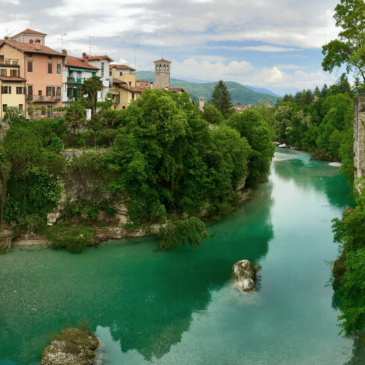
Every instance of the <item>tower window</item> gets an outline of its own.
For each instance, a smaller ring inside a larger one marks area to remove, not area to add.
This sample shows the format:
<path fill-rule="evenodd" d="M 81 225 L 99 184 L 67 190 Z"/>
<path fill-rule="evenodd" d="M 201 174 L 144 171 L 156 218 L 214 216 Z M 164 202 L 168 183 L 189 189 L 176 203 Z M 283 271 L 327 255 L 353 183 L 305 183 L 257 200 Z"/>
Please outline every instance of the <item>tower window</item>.
<path fill-rule="evenodd" d="M 33 40 L 31 38 L 29 41 L 30 44 L 33 44 Z"/>

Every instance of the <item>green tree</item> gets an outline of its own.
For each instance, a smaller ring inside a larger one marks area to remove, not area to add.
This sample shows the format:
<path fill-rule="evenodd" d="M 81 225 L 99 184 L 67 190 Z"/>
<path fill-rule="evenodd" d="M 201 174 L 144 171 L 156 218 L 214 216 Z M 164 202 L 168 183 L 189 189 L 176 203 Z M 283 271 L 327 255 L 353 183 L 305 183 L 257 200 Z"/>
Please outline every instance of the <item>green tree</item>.
<path fill-rule="evenodd" d="M 106 123 L 108 128 L 112 128 L 114 124 L 118 119 L 118 115 L 119 111 L 115 110 L 107 109 L 108 110 L 103 110 L 101 114 L 104 119 Z"/>
<path fill-rule="evenodd" d="M 211 96 L 211 101 L 214 106 L 218 109 L 225 119 L 226 119 L 231 115 L 232 111 L 232 99 L 230 93 L 227 88 L 226 84 L 221 80 L 216 84 L 216 85 L 213 92 Z"/>
<path fill-rule="evenodd" d="M 326 84 L 325 83 L 321 90 L 321 95 L 320 93 L 321 98 L 326 98 L 327 94 L 328 88 Z"/>
<path fill-rule="evenodd" d="M 203 115 L 203 119 L 207 121 L 208 123 L 213 124 L 220 124 L 222 123 L 224 119 L 222 114 L 221 113 L 214 105 L 209 103 L 210 104 L 205 104 L 202 115 Z"/>
<path fill-rule="evenodd" d="M 76 130 L 81 124 L 85 123 L 86 119 L 86 111 L 85 109 L 80 102 L 73 102 L 67 109 L 65 113 L 65 123 L 70 125 L 73 131 L 74 135 L 74 149 L 76 145 Z"/>
<path fill-rule="evenodd" d="M 251 148 L 249 156 L 249 177 L 252 179 L 265 176 L 269 172 L 272 158 L 274 154 L 275 148 L 271 140 L 271 133 L 269 125 L 265 121 L 261 114 L 257 110 L 249 109 L 240 114 L 233 114 L 227 122 L 227 125 L 237 130 L 241 136 L 246 138 Z"/>
<path fill-rule="evenodd" d="M 309 105 L 311 104 L 313 100 L 313 96 L 311 90 L 308 89 L 306 93 L 305 100 L 305 105 Z"/>
<path fill-rule="evenodd" d="M 320 90 L 318 86 L 317 85 L 314 92 L 314 96 L 318 98 L 320 98 L 321 95 Z"/>
<path fill-rule="evenodd" d="M 365 4 L 363 0 L 341 0 L 341 3 L 336 6 L 334 17 L 336 21 L 336 26 L 342 28 L 342 30 L 338 35 L 339 39 L 333 40 L 322 47 L 322 52 L 325 57 L 322 63 L 323 70 L 332 72 L 334 68 L 346 65 L 347 72 L 354 71 L 360 74 L 365 83 L 364 65 L 365 67 L 365 40 L 364 36 L 365 28 Z"/>
<path fill-rule="evenodd" d="M 96 111 L 97 103 L 97 94 L 98 92 L 103 90 L 103 83 L 100 77 L 93 75 L 90 79 L 85 79 L 81 87 L 81 90 L 82 94 L 86 95 L 87 94 L 89 99 L 92 104 L 93 108 L 93 113 L 97 112 Z"/>
<path fill-rule="evenodd" d="M 96 140 L 97 132 L 104 128 L 102 123 L 101 116 L 99 113 L 94 113 L 91 117 L 87 124 L 87 127 L 93 131 L 94 135 L 95 148 L 96 150 Z"/>
<path fill-rule="evenodd" d="M 25 121 L 25 112 L 17 107 L 7 107 L 6 110 L 4 117 L 4 120 L 8 122 L 8 123 L 14 121 Z"/>

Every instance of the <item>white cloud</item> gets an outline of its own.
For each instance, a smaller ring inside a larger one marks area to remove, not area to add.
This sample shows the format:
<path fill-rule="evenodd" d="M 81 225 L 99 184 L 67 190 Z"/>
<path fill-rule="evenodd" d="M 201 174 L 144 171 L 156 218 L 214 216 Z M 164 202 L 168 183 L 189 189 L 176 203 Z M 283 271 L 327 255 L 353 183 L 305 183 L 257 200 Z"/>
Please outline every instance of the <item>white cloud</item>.
<path fill-rule="evenodd" d="M 219 48 L 240 51 L 250 51 L 269 52 L 287 52 L 300 51 L 300 49 L 296 48 L 289 48 L 273 46 L 262 45 L 260 46 L 253 46 L 233 47 L 228 47 L 224 46 Z"/>
<path fill-rule="evenodd" d="M 278 65 L 274 65 L 278 68 L 283 70 L 284 69 L 288 70 L 289 69 L 301 69 L 306 68 L 306 66 L 302 66 L 293 64 L 282 64 Z"/>
<path fill-rule="evenodd" d="M 306 73 L 302 70 L 298 70 L 291 74 L 286 73 L 276 66 L 269 68 L 265 67 L 261 69 L 254 68 L 250 63 L 245 61 L 239 62 L 230 62 L 227 66 L 220 62 L 215 63 L 211 63 L 207 61 L 199 62 L 194 59 L 188 59 L 181 63 L 174 61 L 171 67 L 172 77 L 177 78 L 196 78 L 217 81 L 221 79 L 225 81 L 234 81 L 245 85 L 249 85 L 257 87 L 273 88 L 278 89 L 313 89 L 316 85 L 321 86 L 325 83 L 331 83 L 335 81 L 334 76 L 329 76 L 320 71 L 310 73 Z"/>
<path fill-rule="evenodd" d="M 19 0 L 2 0 L 3 3 L 10 3 L 15 5 L 19 5 Z"/>

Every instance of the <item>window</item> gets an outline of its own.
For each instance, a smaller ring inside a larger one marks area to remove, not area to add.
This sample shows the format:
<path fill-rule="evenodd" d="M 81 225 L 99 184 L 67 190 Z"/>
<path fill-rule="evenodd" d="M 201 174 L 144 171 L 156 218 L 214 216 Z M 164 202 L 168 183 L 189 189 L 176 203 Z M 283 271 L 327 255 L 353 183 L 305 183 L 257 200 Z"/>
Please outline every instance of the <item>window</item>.
<path fill-rule="evenodd" d="M 104 77 L 104 62 L 102 62 L 101 65 L 101 77 Z"/>
<path fill-rule="evenodd" d="M 1 69 L 0 72 L 0 76 L 6 76 L 7 74 L 7 73 L 5 69 Z"/>
<path fill-rule="evenodd" d="M 33 44 L 34 42 L 31 38 L 29 41 L 30 44 Z"/>
<path fill-rule="evenodd" d="M 32 73 L 33 71 L 33 62 L 31 61 L 27 61 L 27 72 Z"/>
<path fill-rule="evenodd" d="M 7 106 L 7 104 L 3 104 L 3 112 L 6 112 Z"/>
<path fill-rule="evenodd" d="M 4 62 L 4 55 L 0 55 L 0 63 L 3 64 Z"/>
<path fill-rule="evenodd" d="M 19 111 L 23 111 L 23 104 L 19 104 Z"/>
<path fill-rule="evenodd" d="M 18 75 L 18 71 L 16 70 L 11 70 L 11 71 L 13 77 L 17 77 Z"/>
<path fill-rule="evenodd" d="M 72 88 L 68 88 L 67 95 L 69 97 L 73 97 L 73 89 Z"/>
<path fill-rule="evenodd" d="M 134 101 L 135 96 L 134 92 L 133 94 L 132 92 L 132 98 Z"/>
<path fill-rule="evenodd" d="M 53 72 L 53 64 L 52 63 L 48 63 L 48 74 L 52 74 Z"/>
<path fill-rule="evenodd" d="M 42 90 L 39 90 L 38 93 L 39 96 L 42 96 Z"/>
<path fill-rule="evenodd" d="M 79 72 L 78 70 L 77 75 L 77 79 L 80 79 L 81 81 L 82 77 L 82 72 Z"/>
<path fill-rule="evenodd" d="M 52 59 L 52 56 L 48 56 L 48 59 Z"/>
<path fill-rule="evenodd" d="M 131 83 L 132 82 L 129 82 L 129 86 L 132 86 Z"/>
<path fill-rule="evenodd" d="M 28 57 L 32 57 L 32 53 L 28 53 Z"/>
<path fill-rule="evenodd" d="M 112 70 L 110 68 L 109 75 L 112 76 Z"/>
<path fill-rule="evenodd" d="M 125 105 L 124 107 L 123 105 L 122 109 L 126 109 Z"/>
<path fill-rule="evenodd" d="M 46 91 L 47 95 L 46 93 L 46 96 L 53 96 L 52 91 L 53 87 L 51 86 L 47 86 Z"/>
<path fill-rule="evenodd" d="M 61 64 L 57 64 L 57 74 L 61 74 Z"/>
<path fill-rule="evenodd" d="M 61 95 L 61 87 L 58 86 L 56 90 L 56 95 L 60 97 Z"/>
<path fill-rule="evenodd" d="M 9 88 L 12 88 L 7 86 L 2 86 L 1 89 L 1 93 L 4 94 L 9 94 Z"/>
<path fill-rule="evenodd" d="M 16 94 L 23 94 L 23 87 L 16 87 Z"/>
<path fill-rule="evenodd" d="M 32 85 L 28 85 L 28 95 L 31 95 L 32 97 L 33 93 L 33 86 Z"/>
<path fill-rule="evenodd" d="M 123 74 L 123 72 L 120 72 L 120 76 L 124 75 Z"/>

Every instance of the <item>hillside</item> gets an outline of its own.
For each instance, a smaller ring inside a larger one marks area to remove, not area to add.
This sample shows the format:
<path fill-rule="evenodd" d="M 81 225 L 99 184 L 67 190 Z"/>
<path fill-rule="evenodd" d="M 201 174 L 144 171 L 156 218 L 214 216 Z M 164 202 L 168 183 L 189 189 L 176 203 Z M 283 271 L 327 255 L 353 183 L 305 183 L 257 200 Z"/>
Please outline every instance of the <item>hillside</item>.
<path fill-rule="evenodd" d="M 277 97 L 272 95 L 272 94 L 260 92 L 256 92 L 236 82 L 229 81 L 225 82 L 232 97 L 233 104 L 250 104 L 261 103 L 261 99 L 268 100 L 271 105 L 275 104 Z M 195 83 L 171 78 L 170 87 L 182 87 L 197 103 L 199 95 L 203 95 L 206 97 L 206 101 L 209 101 L 211 93 L 212 93 L 217 82 L 203 83 Z M 146 80 L 150 82 L 154 80 L 154 73 L 151 71 L 138 71 L 136 74 L 136 79 Z"/>

